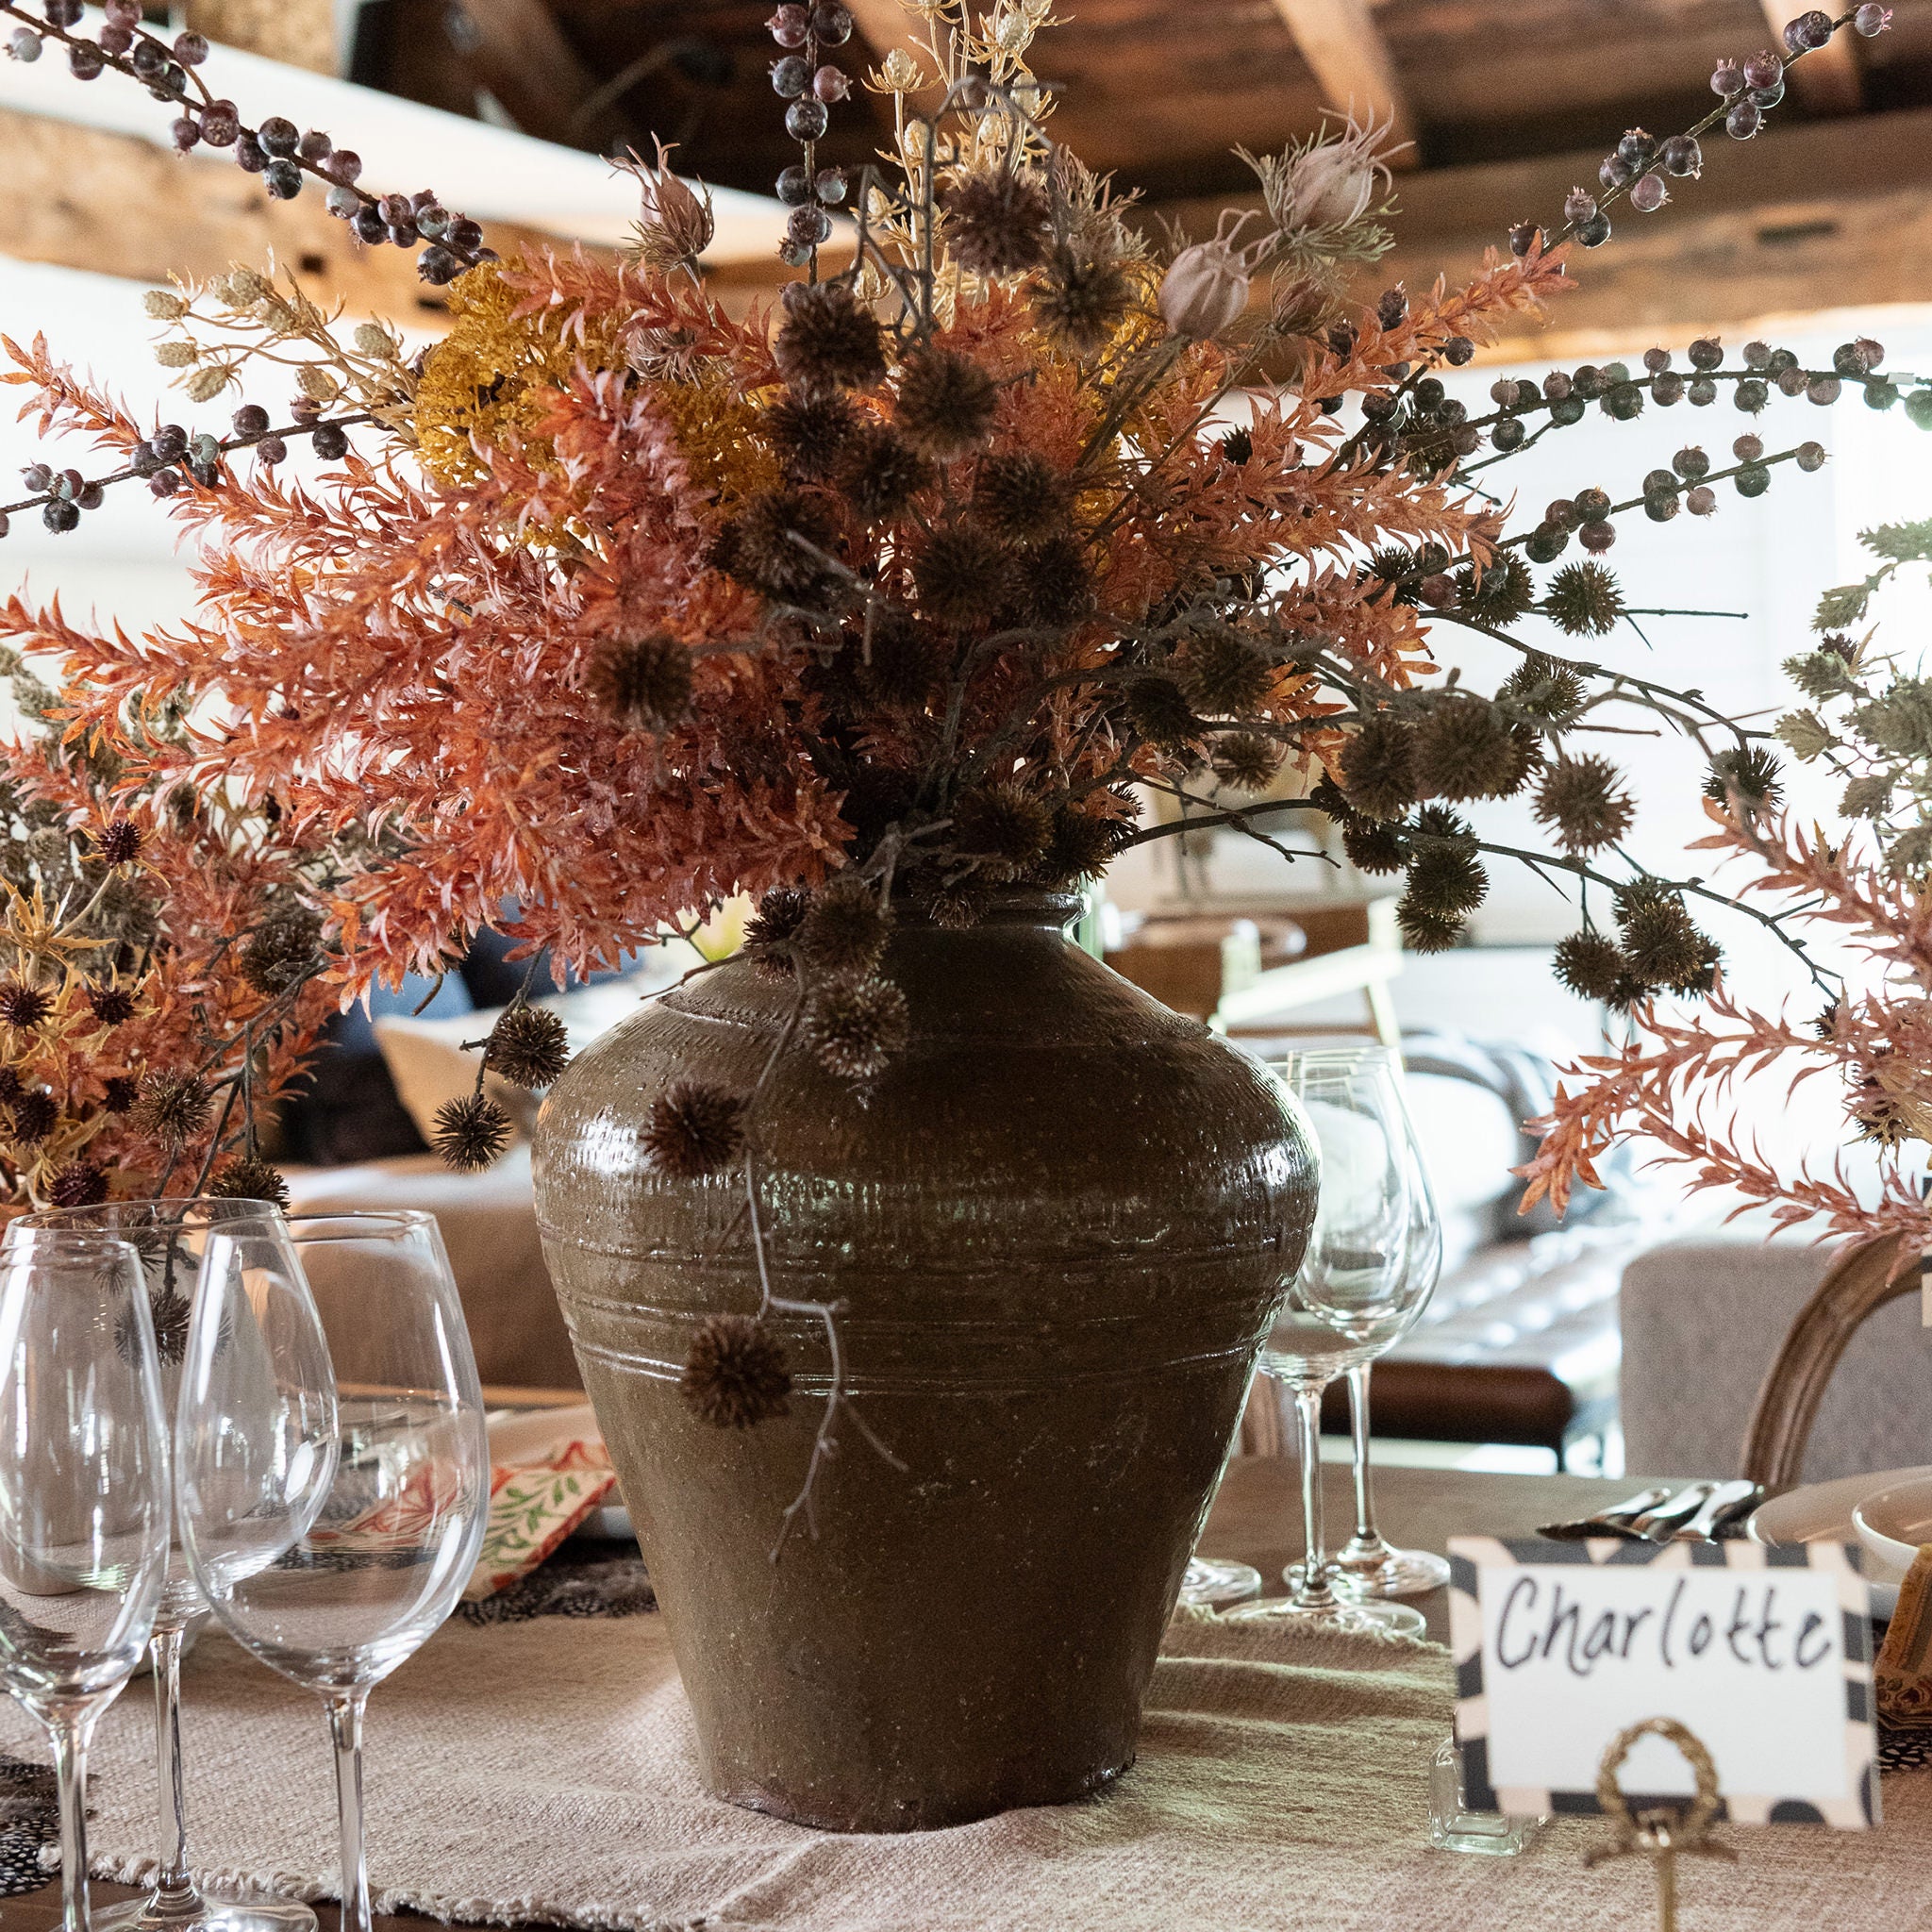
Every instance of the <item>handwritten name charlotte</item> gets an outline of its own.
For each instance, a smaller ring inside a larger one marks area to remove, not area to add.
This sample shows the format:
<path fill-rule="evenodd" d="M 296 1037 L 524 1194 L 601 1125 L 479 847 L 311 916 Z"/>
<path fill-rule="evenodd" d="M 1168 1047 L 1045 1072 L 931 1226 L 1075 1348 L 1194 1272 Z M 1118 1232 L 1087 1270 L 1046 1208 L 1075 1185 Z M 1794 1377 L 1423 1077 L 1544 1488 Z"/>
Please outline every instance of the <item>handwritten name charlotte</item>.
<path fill-rule="evenodd" d="M 1497 1621 L 1493 1657 L 1503 1670 L 1512 1672 L 1554 1661 L 1577 1677 L 1589 1677 L 1605 1664 L 1661 1664 L 1667 1671 L 1727 1657 L 1743 1667 L 1774 1673 L 1789 1669 L 1807 1673 L 1836 1659 L 1833 1621 L 1809 1608 L 1796 1618 L 1778 1615 L 1779 1584 L 1772 1579 L 1738 1583 L 1728 1610 L 1686 1609 L 1687 1578 L 1676 1578 L 1665 1605 L 1623 1608 L 1593 1604 L 1567 1591 L 1560 1579 L 1548 1584 L 1526 1573 L 1511 1580 Z"/>

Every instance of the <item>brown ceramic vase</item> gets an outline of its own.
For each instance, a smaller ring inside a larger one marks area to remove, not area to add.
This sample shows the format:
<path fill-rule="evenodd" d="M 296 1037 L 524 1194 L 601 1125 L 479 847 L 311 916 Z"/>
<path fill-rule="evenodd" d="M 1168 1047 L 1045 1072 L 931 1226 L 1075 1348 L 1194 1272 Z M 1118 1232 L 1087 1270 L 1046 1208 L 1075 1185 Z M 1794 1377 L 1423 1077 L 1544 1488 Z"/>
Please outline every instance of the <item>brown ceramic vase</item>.
<path fill-rule="evenodd" d="M 896 1467 L 845 1423 L 814 1488 L 815 1538 L 799 1525 L 773 1563 L 785 1508 L 801 1490 L 829 1381 L 824 1337 L 808 1320 L 782 1324 L 795 1380 L 789 1414 L 742 1432 L 708 1425 L 683 1401 L 678 1379 L 697 1323 L 760 1304 L 742 1174 L 682 1181 L 647 1167 L 639 1132 L 651 1100 L 680 1077 L 748 1094 L 769 1060 L 793 1005 L 789 982 L 736 960 L 645 1008 L 581 1055 L 546 1099 L 536 1131 L 537 1197 L 546 1258 L 641 1541 L 694 1715 L 703 1776 L 721 1798 L 815 1826 L 876 1832 L 953 1825 L 1008 1807 L 1070 1800 L 1104 1786 L 1132 1764 L 1141 1700 L 1183 1572 L 1231 1442 L 1262 1335 L 1299 1259 L 1315 1203 L 1316 1164 L 1298 1115 L 1267 1074 L 1197 1023 L 1174 1015 L 1065 940 L 1075 899 L 1014 892 L 968 932 L 900 921 L 883 967 L 909 1001 L 910 1043 L 869 1087 L 834 1078 L 796 1041 L 786 1047 L 757 1108 L 758 1195 L 776 1293 L 837 1304 L 848 1388 Z"/>

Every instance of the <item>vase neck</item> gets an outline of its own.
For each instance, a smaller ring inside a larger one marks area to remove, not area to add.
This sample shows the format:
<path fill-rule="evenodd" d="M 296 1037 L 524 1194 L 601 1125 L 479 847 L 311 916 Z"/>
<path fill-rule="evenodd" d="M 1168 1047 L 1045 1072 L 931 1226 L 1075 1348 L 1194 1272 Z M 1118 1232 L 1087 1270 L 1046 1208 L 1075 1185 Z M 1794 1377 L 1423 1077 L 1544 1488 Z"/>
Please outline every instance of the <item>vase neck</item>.
<path fill-rule="evenodd" d="M 996 889 L 989 896 L 973 927 L 1031 927 L 1064 933 L 1086 913 L 1087 897 L 1078 891 L 1015 886 Z"/>

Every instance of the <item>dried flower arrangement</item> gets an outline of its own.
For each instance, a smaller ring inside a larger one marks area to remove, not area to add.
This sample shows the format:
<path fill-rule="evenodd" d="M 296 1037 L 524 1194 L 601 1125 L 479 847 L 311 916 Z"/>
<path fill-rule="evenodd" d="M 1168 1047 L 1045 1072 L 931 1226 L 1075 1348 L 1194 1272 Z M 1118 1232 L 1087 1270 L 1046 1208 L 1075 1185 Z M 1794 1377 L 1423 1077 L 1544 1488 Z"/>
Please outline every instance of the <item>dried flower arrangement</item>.
<path fill-rule="evenodd" d="M 1878 566 L 1865 580 L 1825 592 L 1814 620 L 1818 645 L 1786 662 L 1786 673 L 1812 703 L 1779 719 L 1775 735 L 1800 762 L 1820 765 L 1842 781 L 1836 835 L 1782 808 L 1780 787 L 1767 761 L 1706 802 L 1715 830 L 1695 846 L 1751 867 L 1741 890 L 1774 908 L 1781 937 L 1804 957 L 1807 927 L 1831 932 L 1876 969 L 1870 984 L 1852 989 L 1825 963 L 1804 959 L 1824 1004 L 1807 1023 L 1765 1014 L 1716 990 L 1694 1017 L 1674 1016 L 1641 996 L 1629 1002 L 1630 1036 L 1619 1051 L 1583 1059 L 1576 1091 L 1560 1091 L 1535 1159 L 1524 1169 L 1529 1204 L 1547 1195 L 1561 1209 L 1576 1181 L 1595 1184 L 1595 1161 L 1617 1140 L 1642 1140 L 1660 1162 L 1688 1165 L 1693 1188 L 1726 1188 L 1740 1196 L 1740 1211 L 1762 1204 L 1774 1227 L 1814 1222 L 1823 1234 L 1907 1234 L 1920 1246 L 1932 1237 L 1932 1210 L 1921 1180 L 1932 1130 L 1932 682 L 1847 630 L 1864 620 L 1874 594 L 1907 564 L 1932 564 L 1932 523 L 1883 525 L 1863 534 Z M 1750 1076 L 1786 1075 L 1790 1089 L 1820 1074 L 1838 1080 L 1849 1138 L 1877 1150 L 1876 1187 L 1848 1177 L 1840 1153 L 1825 1175 L 1804 1160 L 1784 1171 L 1738 1124 L 1738 1089 Z"/>
<path fill-rule="evenodd" d="M 1648 876 L 1616 852 L 1633 806 L 1612 763 L 1574 744 L 1607 707 L 1637 707 L 1692 739 L 1727 803 L 1775 782 L 1761 739 L 1691 694 L 1523 640 L 1532 618 L 1582 641 L 1612 631 L 1630 606 L 1605 562 L 1623 514 L 1709 516 L 1722 481 L 1757 496 L 1782 462 L 1815 470 L 1824 449 L 1740 436 L 1723 468 L 1692 445 L 1626 495 L 1587 487 L 1515 535 L 1475 475 L 1585 418 L 1730 400 L 1754 418 L 1778 394 L 1827 406 L 1848 389 L 1932 426 L 1932 386 L 1884 372 L 1877 343 L 1849 342 L 1826 370 L 1758 342 L 1731 366 L 1715 340 L 1620 363 L 1495 384 L 1493 411 L 1473 418 L 1436 374 L 1569 286 L 1572 248 L 1602 245 L 1619 204 L 1652 212 L 1702 170 L 1701 134 L 1751 138 L 1781 97 L 1784 70 L 1843 31 L 1882 32 L 1883 6 L 1800 15 L 1775 53 L 1719 65 L 1712 113 L 1662 142 L 1634 128 L 1551 223 L 1523 222 L 1467 287 L 1353 296 L 1351 279 L 1387 251 L 1382 137 L 1354 125 L 1253 163 L 1262 206 L 1199 242 L 1143 234 L 1131 203 L 1050 140 L 1051 101 L 1027 62 L 1048 0 L 908 0 L 927 58 L 896 52 L 865 83 L 893 102 L 893 144 L 856 179 L 817 165 L 814 144 L 852 80 L 830 56 L 853 32 L 839 0 L 776 7 L 773 80 L 802 158 L 778 179 L 794 267 L 779 312 L 733 320 L 705 290 L 708 199 L 658 158 L 635 162 L 643 219 L 625 260 L 541 252 L 498 260 L 431 196 L 369 198 L 325 135 L 239 119 L 193 92 L 194 46 L 162 45 L 119 0 L 98 42 L 75 34 L 78 0 L 42 0 L 43 20 L 4 0 L 19 58 L 60 42 L 80 78 L 116 66 L 184 108 L 179 139 L 229 146 L 289 194 L 316 174 L 360 235 L 428 246 L 422 272 L 448 288 L 450 333 L 413 359 L 379 324 L 341 334 L 297 291 L 253 269 L 150 298 L 191 402 L 212 402 L 258 355 L 297 367 L 288 425 L 244 405 L 225 431 L 141 425 L 63 371 L 42 343 L 9 349 L 32 408 L 118 453 L 112 475 L 29 475 L 25 508 L 69 529 L 107 486 L 138 475 L 206 545 L 196 619 L 141 640 L 86 634 L 16 607 L 0 627 L 23 651 L 57 653 L 70 685 L 67 729 L 129 761 L 130 784 L 279 805 L 335 860 L 313 892 L 337 991 L 441 965 L 511 898 L 518 939 L 581 968 L 663 940 L 737 891 L 762 895 L 746 950 L 797 988 L 785 1044 L 855 1082 L 875 1076 L 906 1032 L 904 997 L 877 970 L 893 919 L 972 923 L 991 890 L 1077 886 L 1128 846 L 1182 827 L 1138 824 L 1137 787 L 1268 842 L 1267 814 L 1318 808 L 1338 819 L 1357 866 L 1405 879 L 1399 917 L 1411 947 L 1450 946 L 1487 892 L 1484 855 L 1504 854 L 1616 893 L 1616 937 L 1586 923 L 1558 958 L 1569 984 L 1619 1002 L 1714 985 L 1719 954 L 1686 908 L 1709 888 Z M 646 1145 L 668 1173 L 743 1175 L 757 1241 L 756 1093 L 673 1091 L 654 1105 Z M 738 1331 L 706 1337 L 691 1399 L 724 1425 L 782 1407 L 782 1363 Z M 1529 791 L 1555 849 L 1534 853 L 1480 841 L 1457 807 Z M 1522 661 L 1493 693 L 1436 676 L 1441 642 L 1461 629 L 1507 643 Z M 443 1123 L 442 1146 L 460 1166 L 487 1162 L 509 1131 L 480 1079 Z M 296 435 L 337 468 L 315 486 L 277 473 Z M 1257 802 L 1289 762 L 1313 781 L 1307 800 Z M 849 204 L 850 265 L 823 275 L 821 255 Z M 170 708 L 226 722 L 170 737 L 146 724 Z"/>

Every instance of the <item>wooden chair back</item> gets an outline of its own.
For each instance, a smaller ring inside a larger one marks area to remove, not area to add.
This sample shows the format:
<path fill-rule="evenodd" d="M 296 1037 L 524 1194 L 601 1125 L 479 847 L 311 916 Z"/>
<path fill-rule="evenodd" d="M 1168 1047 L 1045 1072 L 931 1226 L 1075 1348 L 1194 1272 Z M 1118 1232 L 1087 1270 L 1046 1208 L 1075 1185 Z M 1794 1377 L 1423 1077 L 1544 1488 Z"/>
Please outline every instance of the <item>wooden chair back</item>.
<path fill-rule="evenodd" d="M 1791 1325 L 1761 1384 L 1746 1431 L 1741 1457 L 1742 1474 L 1775 1491 L 1799 1482 L 1807 1445 L 1826 1385 L 1857 1329 L 1877 1309 L 1919 1288 L 1919 1247 L 1893 1234 L 1849 1244 L 1835 1259 L 1819 1287 Z"/>

